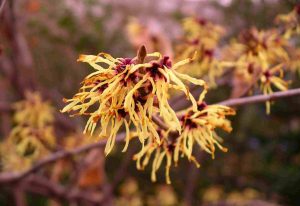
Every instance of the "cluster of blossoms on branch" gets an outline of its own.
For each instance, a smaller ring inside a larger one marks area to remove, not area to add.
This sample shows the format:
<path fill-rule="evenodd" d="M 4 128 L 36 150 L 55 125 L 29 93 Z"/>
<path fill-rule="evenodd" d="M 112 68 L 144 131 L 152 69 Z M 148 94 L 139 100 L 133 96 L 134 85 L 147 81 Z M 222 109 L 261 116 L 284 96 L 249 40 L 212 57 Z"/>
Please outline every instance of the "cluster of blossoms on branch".
<path fill-rule="evenodd" d="M 152 181 L 156 181 L 156 173 L 165 157 L 166 161 L 166 182 L 170 183 L 169 173 L 172 162 L 177 166 L 180 156 L 188 158 L 188 160 L 193 162 L 197 167 L 201 167 L 193 153 L 195 145 L 211 155 L 213 160 L 216 146 L 224 152 L 228 151 L 220 143 L 222 140 L 215 131 L 216 128 L 220 128 L 227 132 L 231 132 L 232 128 L 231 129 L 230 121 L 226 119 L 226 115 L 235 115 L 235 111 L 228 107 L 220 105 L 208 105 L 203 101 L 199 101 L 197 105 L 197 110 L 195 111 L 191 108 L 184 111 L 180 115 L 181 133 L 168 131 L 165 131 L 158 129 L 162 141 L 160 145 L 150 139 L 148 141 L 146 146 L 138 153 L 134 157 L 137 162 L 137 169 L 143 169 L 147 165 L 153 153 L 155 153 L 152 165 L 152 172 L 151 177 Z"/>
<path fill-rule="evenodd" d="M 227 46 L 220 49 L 219 45 L 225 30 L 221 27 L 201 18 L 188 18 L 183 21 L 184 36 L 174 51 L 174 59 L 159 52 L 148 53 L 143 45 L 138 51 L 137 56 L 132 58 L 115 58 L 103 52 L 96 55 L 80 55 L 78 61 L 88 63 L 94 70 L 85 77 L 79 90 L 72 98 L 63 100 L 67 104 L 60 112 L 68 112 L 72 116 L 87 116 L 88 120 L 85 126 L 84 133 L 96 138 L 106 140 L 104 152 L 108 156 L 114 147 L 118 133 L 124 131 L 125 135 L 123 152 L 127 151 L 131 141 L 138 141 L 141 149 L 132 157 L 136 162 L 137 169 L 142 170 L 151 163 L 152 170 L 151 177 L 152 181 L 156 181 L 159 168 L 165 164 L 166 183 L 171 183 L 170 176 L 171 165 L 177 166 L 181 157 L 195 163 L 196 167 L 200 166 L 195 154 L 199 148 L 214 157 L 216 149 L 226 152 L 227 148 L 222 145 L 222 138 L 215 132 L 218 128 L 226 132 L 231 132 L 231 125 L 227 117 L 235 114 L 235 110 L 229 107 L 217 104 L 209 105 L 204 101 L 209 86 L 217 86 L 216 80 L 226 73 L 232 74 L 233 85 L 232 97 L 241 97 L 259 87 L 263 94 L 271 94 L 276 89 L 284 91 L 288 89 L 289 82 L 283 78 L 288 71 L 294 72 L 300 68 L 300 50 L 295 47 L 293 41 L 294 36 L 300 33 L 299 25 L 300 7 L 298 6 L 291 12 L 285 15 L 279 15 L 274 22 L 279 26 L 266 30 L 260 30 L 252 28 L 243 32 Z M 5 170 L 21 170 L 30 167 L 32 163 L 54 150 L 56 142 L 53 130 L 53 110 L 49 103 L 42 100 L 40 94 L 29 92 L 25 94 L 25 100 L 15 104 L 16 113 L 14 119 L 16 124 L 9 136 L 0 146 L 1 167 Z M 171 96 L 178 93 L 187 99 L 191 106 L 179 112 L 174 110 L 169 102 Z M 89 138 L 81 136 L 79 142 L 72 142 L 74 136 L 65 139 L 64 149 L 87 143 Z M 189 89 L 191 83 L 195 89 L 199 87 L 200 94 L 197 99 Z M 153 40 L 151 50 L 157 48 L 158 41 L 152 39 L 150 33 L 147 38 Z M 270 101 L 266 102 L 267 113 L 270 113 Z M 137 30 L 143 33 L 143 26 Z M 23 168 L 12 168 L 19 165 Z"/>
<path fill-rule="evenodd" d="M 137 137 L 141 144 L 141 151 L 134 156 L 138 169 L 143 169 L 148 163 L 153 152 L 155 153 L 152 165 L 152 181 L 156 180 L 155 174 L 166 156 L 166 173 L 167 183 L 170 183 L 169 170 L 172 163 L 176 165 L 180 155 L 198 164 L 192 153 L 195 142 L 204 150 L 213 155 L 215 150 L 215 145 L 225 151 L 219 143 L 220 139 L 213 130 L 218 127 L 231 131 L 230 123 L 226 119 L 226 115 L 233 115 L 234 111 L 228 107 L 217 105 L 207 106 L 203 100 L 207 91 L 207 84 L 203 80 L 194 78 L 175 70 L 193 60 L 186 59 L 173 64 L 168 56 L 164 56 L 159 53 L 153 53 L 147 54 L 145 47 L 141 47 L 136 58 L 115 58 L 102 52 L 96 56 L 92 55 L 81 55 L 78 60 L 90 64 L 95 70 L 83 80 L 81 89 L 73 98 L 64 100 L 68 103 L 61 112 L 69 112 L 73 115 L 88 115 L 88 120 L 84 132 L 92 135 L 99 124 L 99 138 L 107 138 L 105 150 L 106 155 L 110 153 L 115 143 L 117 133 L 124 125 L 126 132 L 124 152 L 126 150 L 131 139 Z M 170 90 L 175 90 L 183 92 L 192 105 L 181 117 L 176 114 L 169 104 Z M 187 83 L 191 83 L 202 87 L 202 91 L 197 101 L 189 91 Z M 161 128 L 160 121 L 164 123 L 166 128 Z M 160 120 L 154 122 L 154 118 Z"/>
<path fill-rule="evenodd" d="M 193 56 L 195 52 L 197 52 L 195 55 L 194 60 L 181 68 L 181 71 L 196 77 L 202 78 L 207 75 L 208 83 L 211 86 L 216 86 L 215 80 L 223 74 L 225 69 L 226 63 L 222 61 L 217 58 L 219 50 L 218 46 L 219 46 L 221 38 L 224 36 L 225 32 L 224 28 L 209 21 L 203 18 L 190 17 L 183 20 L 183 26 L 184 34 L 182 38 L 176 48 L 176 59 L 184 59 Z"/>
<path fill-rule="evenodd" d="M 265 94 L 269 94 L 273 93 L 273 87 L 283 91 L 288 90 L 288 82 L 283 79 L 285 63 L 289 61 L 289 57 L 286 48 L 289 42 L 285 39 L 275 30 L 260 31 L 254 28 L 243 32 L 239 35 L 238 41 L 234 42 L 229 46 L 232 54 L 226 57 L 234 61 L 234 82 L 237 88 L 240 83 L 247 85 L 248 90 L 255 86 L 255 84 L 259 84 L 261 91 Z M 267 113 L 270 113 L 270 102 L 267 102 Z"/>
<path fill-rule="evenodd" d="M 163 56 L 160 52 L 147 53 L 145 47 L 140 48 L 136 57 L 132 58 L 116 58 L 104 53 L 96 55 L 81 55 L 77 61 L 85 62 L 92 66 L 95 70 L 83 80 L 81 90 L 70 99 L 64 99 L 67 104 L 61 112 L 68 112 L 72 115 L 85 115 L 89 117 L 84 132 L 93 135 L 96 130 L 99 138 L 107 138 L 105 152 L 107 156 L 114 147 L 117 133 L 122 130 L 126 132 L 124 151 L 126 151 L 131 140 L 137 138 L 141 144 L 141 150 L 133 157 L 139 170 L 143 170 L 153 158 L 151 179 L 156 182 L 156 172 L 165 161 L 166 182 L 171 183 L 169 173 L 172 165 L 177 165 L 180 157 L 184 157 L 200 166 L 194 154 L 196 146 L 208 153 L 214 158 L 216 147 L 225 152 L 228 150 L 221 145 L 222 138 L 217 135 L 216 128 L 220 128 L 229 133 L 232 129 L 227 116 L 235 115 L 235 111 L 227 106 L 217 105 L 207 105 L 204 99 L 209 86 L 216 86 L 215 80 L 226 72 L 233 73 L 233 88 L 232 97 L 240 97 L 259 87 L 263 94 L 271 94 L 275 88 L 284 91 L 288 89 L 289 81 L 284 80 L 284 73 L 289 69 L 296 68 L 299 64 L 296 49 L 291 41 L 292 36 L 299 33 L 299 10 L 297 6 L 290 14 L 277 16 L 276 22 L 280 26 L 267 30 L 260 30 L 252 28 L 243 32 L 227 46 L 220 48 L 219 44 L 225 30 L 221 27 L 201 18 L 186 18 L 183 23 L 184 36 L 175 50 L 175 65 L 169 56 Z M 182 92 L 191 103 L 192 107 L 176 113 L 168 102 L 173 91 Z M 194 97 L 189 90 L 190 83 L 202 88 L 198 98 Z M 270 113 L 270 101 L 266 102 L 267 113 Z"/>
<path fill-rule="evenodd" d="M 207 19 L 193 17 L 187 18 L 183 21 L 183 26 L 184 34 L 176 49 L 176 53 L 175 57 L 179 59 L 191 57 L 196 53 L 194 60 L 182 67 L 180 71 L 198 77 L 208 80 L 208 84 L 212 86 L 216 85 L 216 78 L 220 77 L 225 73 L 232 73 L 232 80 L 233 84 L 232 97 L 239 97 L 251 92 L 255 92 L 257 87 L 263 94 L 272 94 L 275 89 L 283 91 L 287 91 L 290 82 L 284 79 L 287 72 L 291 71 L 293 72 L 299 69 L 300 62 L 299 60 L 300 52 L 295 46 L 295 41 L 294 36 L 299 34 L 300 7 L 296 6 L 290 13 L 276 16 L 275 20 L 276 26 L 270 29 L 260 30 L 254 27 L 250 29 L 242 31 L 237 39 L 232 39 L 229 45 L 220 47 L 220 40 L 225 34 L 224 29 L 220 26 L 206 20 Z M 267 100 L 266 105 L 267 114 L 270 113 L 271 102 Z"/>
<path fill-rule="evenodd" d="M 293 11 L 287 14 L 277 16 L 275 22 L 278 26 L 265 30 L 260 30 L 253 28 L 243 31 L 228 47 L 224 49 L 226 54 L 226 60 L 234 62 L 233 65 L 234 70 L 233 87 L 233 97 L 240 96 L 250 91 L 254 91 L 257 86 L 263 94 L 272 94 L 275 89 L 283 91 L 287 91 L 290 81 L 285 80 L 284 77 L 287 72 L 294 71 L 299 68 L 298 52 L 293 39 L 295 35 L 299 34 L 299 6 L 296 6 Z M 271 102 L 267 100 L 266 105 L 267 114 L 269 114 Z"/>
<path fill-rule="evenodd" d="M 2 168 L 8 171 L 23 170 L 31 166 L 35 162 L 51 152 L 54 148 L 56 144 L 56 139 L 54 133 L 54 129 L 53 124 L 54 118 L 53 114 L 54 110 L 49 103 L 42 100 L 41 95 L 37 92 L 25 92 L 25 99 L 14 104 L 15 113 L 14 118 L 15 125 L 6 139 L 0 146 L 0 153 Z"/>

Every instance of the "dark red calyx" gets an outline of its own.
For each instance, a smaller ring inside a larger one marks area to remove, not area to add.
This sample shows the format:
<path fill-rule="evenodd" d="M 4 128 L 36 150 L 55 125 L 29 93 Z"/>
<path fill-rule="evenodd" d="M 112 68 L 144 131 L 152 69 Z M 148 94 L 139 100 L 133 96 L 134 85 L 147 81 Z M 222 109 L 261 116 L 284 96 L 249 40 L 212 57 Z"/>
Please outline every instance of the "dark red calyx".
<path fill-rule="evenodd" d="M 271 75 L 270 71 L 266 71 L 263 73 L 264 75 L 267 79 L 271 77 Z"/>
<path fill-rule="evenodd" d="M 121 63 L 117 65 L 115 69 L 116 69 L 117 73 L 120 73 L 124 71 L 127 65 L 133 64 L 133 59 L 131 58 L 123 58 L 122 60 L 121 58 Z"/>
<path fill-rule="evenodd" d="M 125 118 L 127 114 L 127 112 L 123 109 L 118 109 L 117 112 L 122 118 Z"/>
<path fill-rule="evenodd" d="M 108 87 L 108 86 L 107 82 L 106 84 L 104 84 L 98 88 L 98 92 L 101 93 Z"/>
<path fill-rule="evenodd" d="M 201 111 L 205 109 L 207 105 L 206 102 L 202 101 L 201 103 L 198 103 L 197 107 L 198 111 Z"/>
<path fill-rule="evenodd" d="M 206 19 L 198 17 L 197 19 L 196 17 L 196 22 L 201 25 L 204 26 L 209 22 L 206 20 Z"/>

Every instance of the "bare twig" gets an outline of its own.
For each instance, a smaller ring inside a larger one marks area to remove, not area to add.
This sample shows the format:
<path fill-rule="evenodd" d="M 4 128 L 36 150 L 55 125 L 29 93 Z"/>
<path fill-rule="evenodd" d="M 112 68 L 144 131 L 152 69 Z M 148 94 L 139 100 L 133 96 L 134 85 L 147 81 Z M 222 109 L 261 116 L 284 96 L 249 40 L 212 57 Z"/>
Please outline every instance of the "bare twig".
<path fill-rule="evenodd" d="M 271 101 L 279 99 L 284 98 L 295 96 L 300 96 L 300 88 L 296 88 L 298 89 L 293 89 L 285 91 L 277 92 L 267 95 L 258 95 L 247 97 L 236 98 L 230 99 L 216 103 L 213 104 L 215 104 L 227 106 L 231 107 L 235 107 L 249 104 L 258 103 L 262 102 Z M 177 114 L 178 118 L 182 117 L 182 116 L 185 112 L 185 110 L 180 110 L 182 111 L 178 111 Z"/>
<path fill-rule="evenodd" d="M 160 118 L 160 117 L 153 115 L 152 118 L 153 122 L 157 124 L 160 128 L 164 130 L 168 130 L 169 128 L 169 126 L 164 123 Z"/>
<path fill-rule="evenodd" d="M 129 147 L 126 153 L 126 155 L 119 167 L 116 171 L 116 174 L 114 175 L 114 179 L 110 185 L 107 185 L 107 187 L 103 192 L 104 197 L 103 198 L 103 203 L 109 201 L 115 189 L 119 183 L 126 176 L 128 172 L 127 168 L 130 163 L 132 159 L 132 157 L 135 152 L 136 151 L 134 147 Z"/>
<path fill-rule="evenodd" d="M 127 168 L 131 161 L 133 155 L 136 151 L 134 147 L 129 147 L 125 157 L 120 165 L 120 166 L 117 171 L 115 177 L 111 186 L 112 191 L 110 192 L 113 192 L 113 190 L 117 185 L 126 175 L 129 171 L 128 172 Z"/>
<path fill-rule="evenodd" d="M 199 176 L 199 171 L 197 167 L 194 166 L 196 165 L 190 164 L 189 167 L 188 172 L 189 170 L 189 174 L 187 177 L 185 185 L 185 190 L 183 198 L 185 204 L 183 205 L 188 206 L 192 206 L 195 199 L 195 190 L 197 187 L 198 180 Z M 203 152 L 198 150 L 196 158 L 199 159 L 199 163 L 200 161 L 201 163 L 204 158 Z"/>
<path fill-rule="evenodd" d="M 1 18 L 1 24 L 3 24 L 5 29 L 5 37 L 12 50 L 11 54 L 6 55 L 9 63 L 10 70 L 12 71 L 8 77 L 11 83 L 11 86 L 14 87 L 20 96 L 23 97 L 26 89 L 33 90 L 38 87 L 34 70 L 34 64 L 30 49 L 27 42 L 25 35 L 23 32 L 24 20 L 24 15 L 18 15 L 17 8 L 20 2 L 18 1 L 8 1 L 7 6 L 5 12 L 3 16 L 3 21 Z"/>
<path fill-rule="evenodd" d="M 43 167 L 60 159 L 70 156 L 76 155 L 102 146 L 106 144 L 106 140 L 102 140 L 98 142 L 90 144 L 70 150 L 66 151 L 65 150 L 56 152 L 47 157 L 39 162 L 29 169 L 23 172 L 19 173 L 13 173 L 9 172 L 0 174 L 0 184 L 13 182 L 18 181 L 37 171 Z M 124 139 L 124 135 L 125 134 L 121 133 L 116 137 L 116 141 L 120 141 Z"/>
<path fill-rule="evenodd" d="M 13 189 L 13 192 L 15 201 L 15 205 L 18 206 L 26 206 L 25 198 L 23 188 L 23 186 L 19 185 Z"/>
<path fill-rule="evenodd" d="M 271 101 L 279 99 L 284 98 L 295 96 L 299 96 L 300 94 L 300 88 L 296 88 L 298 89 L 293 89 L 285 91 L 277 92 L 267 95 L 258 95 L 247 97 L 238 98 L 226 100 L 218 103 L 216 104 L 226 105 L 224 106 L 229 106 L 233 107 L 234 106 L 240 106 L 248 104 L 258 103 L 262 102 Z"/>
<path fill-rule="evenodd" d="M 0 3 L 0 16 L 2 12 L 4 9 L 4 5 L 5 7 L 6 0 L 2 0 Z"/>
<path fill-rule="evenodd" d="M 2 135 L 2 137 L 7 137 L 9 134 L 11 130 L 11 122 L 12 118 L 11 115 L 10 110 L 6 110 L 9 109 L 5 104 L 1 104 L 2 101 L 7 99 L 7 95 L 9 94 L 8 90 L 8 86 L 6 82 L 0 82 L 0 119 L 0 131 Z M 4 111 L 6 112 L 1 112 Z"/>
<path fill-rule="evenodd" d="M 66 151 L 61 151 L 54 153 L 48 157 L 38 163 L 28 170 L 24 172 L 20 173 L 4 173 L 0 174 L 0 183 L 8 183 L 20 180 L 25 177 L 37 171 L 41 168 L 48 164 L 55 162 L 57 160 L 65 157 L 74 155 L 85 152 L 98 147 L 104 146 L 107 141 L 103 140 L 96 143 L 91 144 L 76 148 L 72 150 Z M 300 95 L 300 88 L 296 89 L 292 89 L 287 91 L 280 92 L 276 92 L 272 94 L 268 95 L 258 95 L 250 97 L 232 99 L 217 103 L 222 105 L 231 106 L 238 106 L 262 102 L 275 100 L 288 97 L 296 96 Z M 117 136 L 116 141 L 122 141 L 124 134 L 122 133 Z"/>
<path fill-rule="evenodd" d="M 49 197 L 51 197 L 58 200 L 63 200 L 76 201 L 78 200 L 86 202 L 91 203 L 94 205 L 99 205 L 103 198 L 103 195 L 100 193 L 92 193 L 84 191 L 82 191 L 77 188 L 71 188 L 73 189 L 68 188 L 42 177 L 33 175 L 28 178 L 26 178 L 24 185 L 24 190 Z"/>
<path fill-rule="evenodd" d="M 12 105 L 11 107 L 8 103 L 2 102 L 0 102 L 0 113 L 10 112 L 13 111 Z"/>

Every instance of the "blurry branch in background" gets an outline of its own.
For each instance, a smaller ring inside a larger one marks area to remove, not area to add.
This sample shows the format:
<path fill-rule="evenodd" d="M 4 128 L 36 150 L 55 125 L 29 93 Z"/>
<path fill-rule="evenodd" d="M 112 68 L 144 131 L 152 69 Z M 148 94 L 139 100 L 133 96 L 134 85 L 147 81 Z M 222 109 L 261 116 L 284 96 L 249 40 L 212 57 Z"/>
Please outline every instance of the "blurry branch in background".
<path fill-rule="evenodd" d="M 299 96 L 300 94 L 300 88 L 295 88 L 297 89 L 292 89 L 285 91 L 275 92 L 271 94 L 267 95 L 259 95 L 251 96 L 247 97 L 235 98 L 230 99 L 215 103 L 213 104 L 217 104 L 232 107 L 242 106 L 244 105 L 257 103 L 261 103 L 269 101 L 272 101 L 284 98 L 295 96 Z"/>
<path fill-rule="evenodd" d="M 27 171 L 19 173 L 0 173 L 0 184 L 9 183 L 19 181 L 42 168 L 47 165 L 65 157 L 76 155 L 96 148 L 104 146 L 106 143 L 105 139 L 98 142 L 90 144 L 70 150 L 66 151 L 62 150 L 54 153 L 45 159 L 40 161 Z M 217 103 L 223 105 L 235 107 L 233 106 L 240 106 L 250 104 L 276 100 L 278 99 L 296 96 L 300 95 L 300 88 L 296 89 L 292 89 L 287 91 L 280 92 L 276 92 L 272 94 L 268 95 L 258 95 L 254 96 L 232 99 Z M 116 138 L 117 142 L 123 141 L 124 137 L 124 133 L 120 133 Z M 155 116 L 154 118 L 155 121 L 160 121 Z"/>
<path fill-rule="evenodd" d="M 34 65 L 33 60 L 30 49 L 23 30 L 24 26 L 24 16 L 18 14 L 17 8 L 19 2 L 11 0 L 5 6 L 5 12 L 3 12 L 3 17 L 1 20 L 1 27 L 3 26 L 5 32 L 2 32 L 6 35 L 3 37 L 7 40 L 8 46 L 12 50 L 10 54 L 4 55 L 1 58 L 0 66 L 11 83 L 11 86 L 15 88 L 19 96 L 23 97 L 26 89 L 30 89 L 32 90 L 37 88 L 37 84 L 36 77 L 34 71 Z M 4 5 L 5 1 L 2 1 L 0 9 L 4 11 Z"/>
<path fill-rule="evenodd" d="M 93 204 L 98 204 L 102 201 L 103 197 L 100 195 L 93 194 L 86 191 L 82 191 L 75 187 L 71 189 L 63 186 L 40 176 L 31 175 L 28 179 L 26 179 L 23 185 L 23 189 L 27 192 L 31 192 L 45 196 L 50 197 L 57 200 L 80 201 L 81 201 Z"/>
<path fill-rule="evenodd" d="M 105 139 L 96 143 L 90 144 L 80 147 L 71 150 L 65 151 L 64 150 L 56 152 L 52 154 L 48 157 L 42 160 L 37 163 L 31 168 L 30 169 L 20 173 L 14 173 L 8 172 L 0 173 L 0 184 L 13 182 L 18 181 L 24 178 L 37 171 L 43 167 L 58 160 L 66 157 L 75 155 L 100 147 L 104 146 L 106 143 Z M 124 139 L 124 135 L 125 134 L 121 133 L 116 137 L 116 142 L 122 141 Z"/>
<path fill-rule="evenodd" d="M 4 5 L 5 7 L 6 0 L 1 0 L 0 3 L 0 16 L 2 12 L 4 9 Z"/>
<path fill-rule="evenodd" d="M 22 187 L 21 186 L 17 186 L 19 187 L 15 187 L 13 190 L 13 193 L 15 201 L 16 206 L 25 206 L 28 205 L 24 202 L 25 198 L 24 192 Z"/>
<path fill-rule="evenodd" d="M 7 103 L 3 102 L 0 102 L 0 113 L 10 112 L 14 111 L 13 110 L 12 106 Z"/>
<path fill-rule="evenodd" d="M 186 179 L 186 187 L 183 198 L 184 198 L 185 206 L 191 206 L 195 204 L 193 201 L 194 201 L 196 185 L 197 185 L 199 176 L 199 172 L 198 168 L 191 164 L 190 166 L 189 164 L 189 174 Z M 197 159 L 199 159 L 199 162 L 203 162 L 201 161 L 204 160 L 205 156 L 203 152 L 204 151 L 198 151 L 197 155 Z"/>
<path fill-rule="evenodd" d="M 132 157 L 136 152 L 136 148 L 134 147 L 129 147 L 125 157 L 124 158 L 121 162 L 120 165 L 116 171 L 115 175 L 114 173 L 114 178 L 112 182 L 104 192 L 103 195 L 103 201 L 101 202 L 108 202 L 110 199 L 114 191 L 117 187 L 120 182 L 125 178 L 129 171 L 128 170 L 128 166 L 129 166 L 132 159 Z"/>

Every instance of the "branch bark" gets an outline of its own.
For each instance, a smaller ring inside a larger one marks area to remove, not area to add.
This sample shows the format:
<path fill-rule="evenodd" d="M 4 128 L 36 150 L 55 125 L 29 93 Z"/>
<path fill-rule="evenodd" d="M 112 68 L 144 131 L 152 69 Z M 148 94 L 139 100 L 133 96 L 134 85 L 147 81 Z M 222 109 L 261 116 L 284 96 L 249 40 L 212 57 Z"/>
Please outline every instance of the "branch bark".
<path fill-rule="evenodd" d="M 32 167 L 24 172 L 20 173 L 0 173 L 0 184 L 15 182 L 20 180 L 37 171 L 46 165 L 55 162 L 56 160 L 88 151 L 92 149 L 100 147 L 106 144 L 106 140 L 102 140 L 98 142 L 91 144 L 76 148 L 72 150 L 66 151 L 59 151 L 42 160 Z M 280 92 L 276 92 L 272 94 L 268 95 L 259 95 L 247 97 L 232 99 L 217 103 L 222 105 L 234 107 L 232 106 L 239 106 L 256 103 L 275 100 L 300 95 L 300 88 L 296 89 L 292 89 L 287 91 Z M 124 137 L 124 133 L 120 133 L 115 140 L 118 142 L 122 141 Z"/>
<path fill-rule="evenodd" d="M 226 100 L 218 103 L 216 104 L 219 104 L 232 107 L 240 106 L 248 104 L 251 104 L 263 102 L 276 100 L 289 97 L 296 96 L 300 95 L 300 88 L 296 88 L 298 89 L 293 89 L 285 91 L 277 92 L 274 93 L 269 95 L 258 95 L 247 97 L 238 98 Z"/>
<path fill-rule="evenodd" d="M 76 188 L 68 188 L 44 178 L 39 176 L 33 175 L 26 179 L 23 185 L 24 185 L 24 190 L 28 192 L 30 192 L 52 198 L 58 200 L 80 201 L 87 202 L 85 203 L 90 203 L 93 205 L 101 205 L 101 203 L 103 199 L 103 194 L 99 193 L 100 192 L 95 193 L 91 193 L 86 191 L 81 190 L 75 187 Z"/>
<path fill-rule="evenodd" d="M 16 182 L 23 179 L 24 178 L 37 171 L 45 166 L 58 160 L 66 157 L 76 155 L 96 148 L 104 146 L 106 144 L 106 140 L 102 140 L 98 142 L 90 144 L 70 150 L 66 151 L 64 150 L 56 152 L 47 157 L 39 162 L 29 169 L 23 172 L 18 173 L 14 173 L 8 172 L 0 173 L 0 184 Z M 124 138 L 124 133 L 120 133 L 116 138 L 116 141 L 119 142 L 123 140 Z"/>
<path fill-rule="evenodd" d="M 34 66 L 32 57 L 30 49 L 27 43 L 25 35 L 23 33 L 24 21 L 19 21 L 21 18 L 24 20 L 24 16 L 19 15 L 17 11 L 18 6 L 20 2 L 16 0 L 7 2 L 7 6 L 5 6 L 5 10 L 1 24 L 3 23 L 3 26 L 5 30 L 6 38 L 12 50 L 12 55 L 6 55 L 8 63 L 9 68 L 6 68 L 9 70 L 7 76 L 10 79 L 12 87 L 15 87 L 20 96 L 23 97 L 26 89 L 33 90 L 37 87 L 37 82 L 36 77 L 34 71 Z"/>
<path fill-rule="evenodd" d="M 6 0 L 2 0 L 0 4 L 0 16 L 2 12 L 4 9 L 4 5 L 5 7 Z"/>

